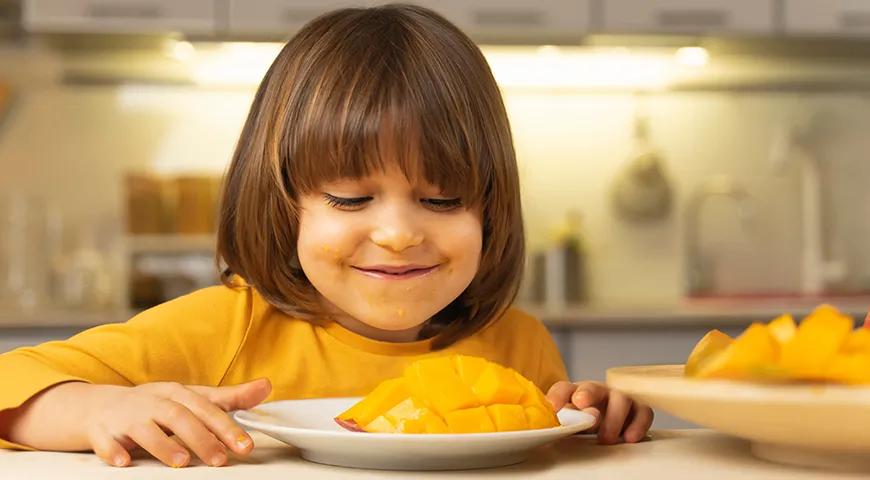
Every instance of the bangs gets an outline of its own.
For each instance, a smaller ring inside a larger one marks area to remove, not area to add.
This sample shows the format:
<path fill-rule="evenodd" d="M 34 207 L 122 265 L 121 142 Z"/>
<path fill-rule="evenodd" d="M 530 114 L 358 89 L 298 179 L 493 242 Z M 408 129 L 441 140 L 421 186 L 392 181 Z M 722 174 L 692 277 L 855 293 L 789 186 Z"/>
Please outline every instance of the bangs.
<path fill-rule="evenodd" d="M 482 117 L 457 92 L 470 91 L 469 85 L 462 85 L 459 68 L 437 60 L 437 52 L 426 52 L 425 43 L 408 48 L 416 39 L 396 28 L 376 35 L 367 34 L 365 41 L 354 42 L 353 38 L 343 38 L 333 55 L 321 55 L 318 63 L 309 64 L 296 78 L 309 80 L 294 91 L 300 92 L 292 112 L 287 112 L 279 149 L 279 160 L 285 184 L 291 196 L 312 193 L 325 183 L 347 179 L 358 179 L 398 167 L 412 184 L 427 183 L 462 197 L 467 207 L 481 204 L 493 154 L 474 120 Z M 365 29 L 366 25 L 349 25 L 348 37 L 354 37 L 354 29 Z"/>

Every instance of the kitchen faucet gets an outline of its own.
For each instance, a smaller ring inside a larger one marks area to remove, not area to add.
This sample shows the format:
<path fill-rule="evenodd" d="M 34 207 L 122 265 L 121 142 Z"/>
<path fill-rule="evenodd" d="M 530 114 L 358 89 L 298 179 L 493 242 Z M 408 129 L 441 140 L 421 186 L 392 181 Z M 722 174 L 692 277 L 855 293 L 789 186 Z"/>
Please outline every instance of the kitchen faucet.
<path fill-rule="evenodd" d="M 745 227 L 755 213 L 751 203 L 751 197 L 746 190 L 731 178 L 723 175 L 718 175 L 710 178 L 695 189 L 688 201 L 686 210 L 685 231 L 685 250 L 687 292 L 689 296 L 696 296 L 702 294 L 708 294 L 715 290 L 714 269 L 712 260 L 701 252 L 699 227 L 700 221 L 700 215 L 708 199 L 717 196 L 724 196 L 736 202 L 738 215 Z"/>
<path fill-rule="evenodd" d="M 844 263 L 826 259 L 827 241 L 824 228 L 825 220 L 825 212 L 822 188 L 822 163 L 816 152 L 816 143 L 822 126 L 821 113 L 812 109 L 803 115 L 797 115 L 798 119 L 787 125 L 775 138 L 772 146 L 770 159 L 779 174 L 784 172 L 786 165 L 793 162 L 798 164 L 801 184 L 801 265 L 802 269 L 801 290 L 804 295 L 819 295 L 824 293 L 830 282 L 840 281 L 846 274 Z"/>

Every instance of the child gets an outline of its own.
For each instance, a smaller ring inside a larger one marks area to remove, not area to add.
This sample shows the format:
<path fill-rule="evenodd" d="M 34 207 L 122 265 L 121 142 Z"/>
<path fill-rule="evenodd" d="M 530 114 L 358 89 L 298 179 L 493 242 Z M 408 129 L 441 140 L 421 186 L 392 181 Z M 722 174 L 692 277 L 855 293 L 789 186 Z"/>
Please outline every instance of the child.
<path fill-rule="evenodd" d="M 130 464 L 129 449 L 140 446 L 171 467 L 188 466 L 192 454 L 213 467 L 227 463 L 227 448 L 240 455 L 251 451 L 253 440 L 224 413 L 272 400 L 367 395 L 380 381 L 399 375 L 407 363 L 425 356 L 459 353 L 482 357 L 514 369 L 537 384 L 559 410 L 567 405 L 600 414 L 597 426 L 600 442 L 640 441 L 652 424 L 652 410 L 597 382 L 570 383 L 555 344 L 541 322 L 512 307 L 523 268 L 524 240 L 517 167 L 507 115 L 497 85 L 480 50 L 460 31 L 437 14 L 419 7 L 394 5 L 375 8 L 337 10 L 311 22 L 286 45 L 267 72 L 257 92 L 225 180 L 217 245 L 218 259 L 227 265 L 221 286 L 203 289 L 149 310 L 122 324 L 103 325 L 65 340 L 0 355 L 0 446 L 7 448 L 94 452 L 108 464 L 121 467 Z"/>

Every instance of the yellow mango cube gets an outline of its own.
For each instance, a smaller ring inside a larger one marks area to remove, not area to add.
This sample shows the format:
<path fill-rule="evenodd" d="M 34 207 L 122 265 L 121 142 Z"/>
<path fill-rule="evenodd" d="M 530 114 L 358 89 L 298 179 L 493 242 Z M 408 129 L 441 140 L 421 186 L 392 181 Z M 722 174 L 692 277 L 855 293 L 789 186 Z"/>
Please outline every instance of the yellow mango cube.
<path fill-rule="evenodd" d="M 754 323 L 740 336 L 726 348 L 713 355 L 709 360 L 702 365 L 695 375 L 700 378 L 718 378 L 723 379 L 750 378 L 758 375 L 763 371 L 758 366 L 775 364 L 779 351 L 779 344 L 765 325 Z"/>
<path fill-rule="evenodd" d="M 702 365 L 714 355 L 725 349 L 732 344 L 734 340 L 729 336 L 717 330 L 712 330 L 705 335 L 696 345 L 690 354 L 686 362 L 684 369 L 687 376 L 692 376 L 696 375 Z"/>
<path fill-rule="evenodd" d="M 496 428 L 488 414 L 486 407 L 482 406 L 479 407 L 459 410 L 455 410 L 447 414 L 445 418 L 445 422 L 451 433 L 486 433 L 495 432 Z"/>
<path fill-rule="evenodd" d="M 499 404 L 517 404 L 525 392 L 524 388 L 518 381 L 514 372 L 498 365 L 490 363 L 486 369 L 480 374 L 473 388 L 473 392 L 477 397 L 481 404 L 485 406 Z"/>
<path fill-rule="evenodd" d="M 832 358 L 826 370 L 826 377 L 830 380 L 847 384 L 856 384 L 864 385 L 870 383 L 870 353 L 856 353 L 854 354 L 838 354 Z"/>
<path fill-rule="evenodd" d="M 497 431 L 501 432 L 527 430 L 529 426 L 523 406 L 518 404 L 509 404 L 511 405 L 498 404 L 485 407 Z"/>
<path fill-rule="evenodd" d="M 472 389 L 480 376 L 486 369 L 489 364 L 486 360 L 482 358 L 463 355 L 455 355 L 453 359 L 454 366 L 457 373 L 460 377 L 463 383 L 470 389 Z"/>
<path fill-rule="evenodd" d="M 825 371 L 830 360 L 838 353 L 853 329 L 854 323 L 852 318 L 842 315 L 831 307 L 822 305 L 802 321 L 792 339 L 782 345 L 780 364 L 789 371 L 792 378 L 807 379 L 821 379 L 825 377 Z"/>
<path fill-rule="evenodd" d="M 859 328 L 850 334 L 845 341 L 841 349 L 841 353 L 849 354 L 854 353 L 865 353 L 870 354 L 870 329 L 866 328 Z"/>
<path fill-rule="evenodd" d="M 776 340 L 782 345 L 790 341 L 795 335 L 797 330 L 797 326 L 792 316 L 788 314 L 785 314 L 772 320 L 768 325 L 768 327 Z"/>
<path fill-rule="evenodd" d="M 428 406 L 444 417 L 452 411 L 476 407 L 480 404 L 473 392 L 461 381 L 454 368 L 451 359 L 446 357 L 422 360 L 414 363 L 407 368 L 404 374 L 405 382 L 413 394 L 427 402 Z"/>
<path fill-rule="evenodd" d="M 558 416 L 555 424 L 552 416 L 542 408 L 537 406 L 528 406 L 524 408 L 525 417 L 526 417 L 529 429 L 542 429 L 551 428 L 558 425 Z"/>

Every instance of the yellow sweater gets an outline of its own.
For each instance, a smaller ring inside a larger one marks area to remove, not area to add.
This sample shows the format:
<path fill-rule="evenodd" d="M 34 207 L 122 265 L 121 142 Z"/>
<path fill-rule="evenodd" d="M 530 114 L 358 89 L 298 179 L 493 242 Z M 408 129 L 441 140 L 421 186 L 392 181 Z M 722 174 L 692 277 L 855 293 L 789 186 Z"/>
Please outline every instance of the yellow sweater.
<path fill-rule="evenodd" d="M 99 384 L 131 386 L 150 382 L 171 381 L 187 384 L 216 386 L 240 384 L 264 376 L 272 382 L 273 389 L 266 401 L 367 395 L 380 381 L 399 375 L 407 363 L 425 356 L 455 353 L 479 356 L 515 369 L 535 383 L 545 392 L 556 382 L 568 378 L 556 345 L 539 320 L 513 308 L 486 329 L 444 351 L 429 354 L 430 342 L 390 343 L 375 341 L 355 334 L 334 323 L 319 325 L 287 316 L 272 307 L 253 289 L 232 289 L 218 285 L 173 300 L 144 312 L 125 323 L 99 326 L 62 341 L 49 342 L 35 347 L 25 347 L 0 355 L 0 411 L 17 407 L 42 390 L 62 382 L 76 380 Z M 1 439 L 0 448 L 24 448 Z"/>

